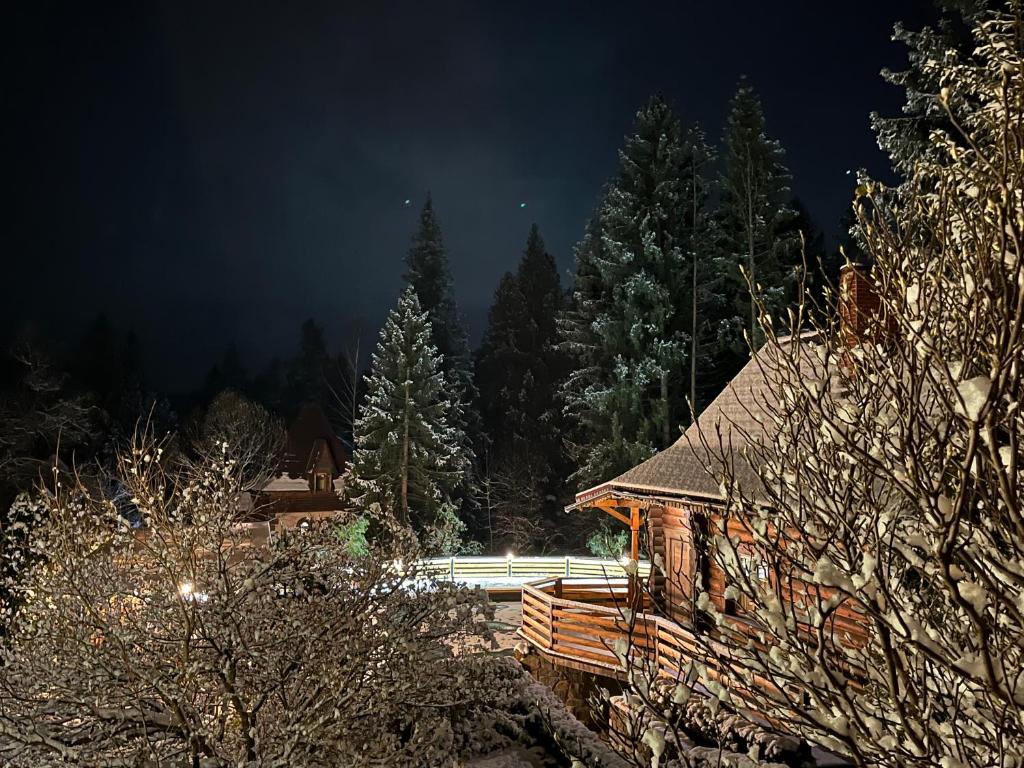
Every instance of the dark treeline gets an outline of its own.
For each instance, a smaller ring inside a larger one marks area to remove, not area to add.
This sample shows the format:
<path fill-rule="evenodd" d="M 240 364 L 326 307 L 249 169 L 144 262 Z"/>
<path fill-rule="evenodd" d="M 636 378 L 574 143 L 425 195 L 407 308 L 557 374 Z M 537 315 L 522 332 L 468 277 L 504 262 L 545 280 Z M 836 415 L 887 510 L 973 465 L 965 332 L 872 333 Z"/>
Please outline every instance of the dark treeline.
<path fill-rule="evenodd" d="M 675 441 L 692 418 L 721 390 L 759 344 L 756 304 L 778 315 L 798 301 L 801 284 L 817 293 L 834 280 L 841 260 L 794 194 L 782 144 L 772 137 L 760 100 L 749 84 L 742 81 L 731 101 L 723 135 L 715 142 L 697 124 L 685 125 L 667 101 L 657 95 L 639 110 L 619 152 L 617 170 L 607 183 L 576 247 L 573 278 L 564 285 L 537 225 L 525 233 L 521 259 L 498 283 L 480 348 L 472 350 L 457 306 L 438 213 L 428 196 L 405 260 L 405 287 L 372 352 L 359 346 L 361 328 L 353 318 L 347 337 L 328 339 L 321 324 L 310 318 L 297 329 L 294 353 L 253 370 L 229 342 L 197 391 L 170 399 L 145 373 L 139 351 L 144 341 L 100 315 L 77 339 L 62 339 L 73 352 L 58 355 L 38 340 L 19 340 L 0 360 L 0 520 L 8 531 L 18 526 L 16 495 L 46 477 L 53 464 L 109 466 L 141 421 L 163 436 L 199 435 L 215 400 L 244 410 L 251 401 L 257 420 L 268 412 L 285 420 L 306 402 L 320 403 L 341 438 L 355 449 L 351 501 L 356 509 L 380 508 L 415 526 L 433 550 L 545 551 L 590 549 L 609 555 L 622 550 L 623 538 L 592 527 L 593 516 L 562 514 L 575 492 L 611 478 Z M 909 70 L 888 77 L 907 91 L 908 111 L 896 121 L 873 115 L 874 128 L 899 173 L 911 167 L 927 129 L 939 119 L 924 63 L 945 45 L 963 45 L 961 10 L 952 2 L 938 31 L 898 33 L 908 49 Z M 849 257 L 860 258 L 848 215 L 831 232 Z"/>
<path fill-rule="evenodd" d="M 807 258 L 834 268 L 837 258 L 826 258 L 822 236 L 791 192 L 781 144 L 769 138 L 759 99 L 743 82 L 730 105 L 726 132 L 716 148 L 697 125 L 684 126 L 666 100 L 656 96 L 640 110 L 619 154 L 618 173 L 608 182 L 576 248 L 572 285 L 564 285 L 536 224 L 526 233 L 521 259 L 498 283 L 480 348 L 472 351 L 458 309 L 439 218 L 428 196 L 405 260 L 406 297 L 390 317 L 375 354 L 359 347 L 360 327 L 354 321 L 348 338 L 329 340 L 317 319 L 308 319 L 296 331 L 295 352 L 254 371 L 229 341 L 196 391 L 170 398 L 144 374 L 139 340 L 129 328 L 116 328 L 101 314 L 71 346 L 73 353 L 49 356 L 41 343 L 18 343 L 5 360 L 0 381 L 5 403 L 0 483 L 4 508 L 54 460 L 109 464 L 141 422 L 160 434 L 188 433 L 220 392 L 235 392 L 287 420 L 306 401 L 321 404 L 342 439 L 356 450 L 355 502 L 390 507 L 431 535 L 440 549 L 580 549 L 589 537 L 599 550 L 619 547 L 616 537 L 592 536 L 590 519 L 561 513 L 575 491 L 614 476 L 676 440 L 692 413 L 712 399 L 742 363 L 755 325 L 745 274 L 751 275 L 762 300 L 776 312 L 795 299 L 803 232 Z M 412 414 L 421 420 L 419 437 L 411 433 L 405 453 L 395 451 L 396 414 Z"/>

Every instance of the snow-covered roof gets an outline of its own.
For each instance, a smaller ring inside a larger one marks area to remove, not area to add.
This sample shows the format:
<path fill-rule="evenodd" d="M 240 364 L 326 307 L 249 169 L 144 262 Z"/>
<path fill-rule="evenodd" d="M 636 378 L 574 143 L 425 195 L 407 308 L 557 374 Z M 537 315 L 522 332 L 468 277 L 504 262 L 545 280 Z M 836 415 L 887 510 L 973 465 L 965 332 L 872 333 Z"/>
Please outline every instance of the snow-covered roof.
<path fill-rule="evenodd" d="M 270 481 L 267 485 L 263 487 L 262 491 L 309 491 L 309 480 L 304 477 L 293 477 L 283 474 L 279 474 Z"/>

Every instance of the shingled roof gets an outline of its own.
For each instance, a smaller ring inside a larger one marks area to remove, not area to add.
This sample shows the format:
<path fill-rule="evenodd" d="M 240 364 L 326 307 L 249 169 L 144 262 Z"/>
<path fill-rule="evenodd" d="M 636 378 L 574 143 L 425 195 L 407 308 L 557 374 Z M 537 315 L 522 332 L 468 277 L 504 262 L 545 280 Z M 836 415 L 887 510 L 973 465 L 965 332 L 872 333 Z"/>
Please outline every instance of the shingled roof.
<path fill-rule="evenodd" d="M 720 462 L 719 440 L 732 464 L 737 481 L 746 491 L 756 494 L 760 482 L 758 473 L 759 467 L 752 463 L 744 449 L 748 439 L 761 442 L 771 438 L 770 424 L 765 423 L 765 404 L 775 401 L 778 396 L 772 374 L 778 364 L 770 344 L 755 355 L 674 444 L 602 486 L 612 489 L 708 499 L 723 499 L 719 483 L 714 476 Z M 787 340 L 800 346 L 798 353 L 809 366 L 813 364 L 813 357 L 808 351 L 819 342 L 816 334 L 805 334 Z M 710 457 L 702 442 L 701 432 L 705 441 L 715 449 L 716 457 Z M 592 495 L 596 488 L 579 494 L 578 499 Z"/>

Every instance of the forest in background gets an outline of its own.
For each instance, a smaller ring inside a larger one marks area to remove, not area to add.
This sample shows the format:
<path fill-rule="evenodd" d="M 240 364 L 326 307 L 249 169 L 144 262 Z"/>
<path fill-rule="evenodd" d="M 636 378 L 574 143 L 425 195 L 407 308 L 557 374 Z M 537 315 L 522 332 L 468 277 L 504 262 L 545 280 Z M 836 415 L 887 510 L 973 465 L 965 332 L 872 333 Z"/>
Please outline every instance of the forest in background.
<path fill-rule="evenodd" d="M 171 396 L 145 374 L 140 340 L 130 328 L 117 328 L 101 313 L 69 347 L 32 337 L 18 340 L 0 362 L 0 508 L 6 510 L 17 493 L 31 486 L 54 458 L 68 465 L 107 467 L 141 422 L 160 435 L 196 436 L 218 394 L 231 391 L 286 421 L 306 401 L 322 405 L 339 437 L 353 449 L 355 474 L 350 493 L 357 509 L 376 504 L 401 513 L 443 551 L 590 551 L 611 555 L 622 551 L 623 536 L 584 516 L 564 516 L 563 507 L 577 491 L 611 478 L 671 444 L 762 342 L 754 306 L 781 317 L 796 300 L 801 281 L 819 294 L 833 283 L 843 258 L 862 260 L 848 215 L 827 240 L 793 191 L 784 148 L 766 124 L 761 100 L 749 84 L 742 80 L 730 102 L 724 134 L 715 142 L 697 124 L 683 124 L 671 104 L 657 94 L 639 109 L 619 151 L 617 172 L 606 183 L 576 247 L 573 279 L 563 281 L 536 225 L 526 232 L 522 258 L 497 284 L 482 342 L 473 350 L 457 305 L 438 212 L 428 195 L 405 260 L 405 290 L 384 326 L 376 351 L 359 347 L 363 329 L 350 317 L 348 337 L 329 339 L 319 318 L 306 320 L 298 330 L 294 354 L 253 371 L 230 341 L 195 392 Z M 912 68 L 887 77 L 906 90 L 914 120 L 873 117 L 875 129 L 897 172 L 904 172 L 927 122 L 914 75 L 930 48 L 962 36 L 956 10 L 949 10 L 938 37 L 901 31 Z M 401 459 L 387 437 L 406 413 L 418 417 L 417 444 Z"/>

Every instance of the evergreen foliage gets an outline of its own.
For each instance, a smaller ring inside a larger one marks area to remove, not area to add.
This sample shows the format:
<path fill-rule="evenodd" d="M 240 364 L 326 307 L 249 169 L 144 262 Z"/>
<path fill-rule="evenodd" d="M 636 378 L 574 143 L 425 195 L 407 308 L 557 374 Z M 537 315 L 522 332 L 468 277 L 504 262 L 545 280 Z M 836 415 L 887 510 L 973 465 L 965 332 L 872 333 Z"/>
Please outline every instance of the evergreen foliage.
<path fill-rule="evenodd" d="M 525 252 L 515 273 L 506 273 L 500 281 L 489 316 L 489 322 L 477 360 L 477 379 L 480 392 L 481 412 L 493 456 L 499 460 L 518 454 L 527 454 L 554 472 L 561 466 L 557 429 L 560 413 L 556 401 L 556 390 L 566 370 L 565 356 L 558 348 L 556 319 L 562 308 L 563 294 L 554 259 L 546 250 L 538 229 L 536 225 L 531 228 Z"/>
<path fill-rule="evenodd" d="M 948 65 L 971 53 L 975 46 L 969 30 L 986 12 L 1002 4 L 984 0 L 936 0 L 940 15 L 938 23 L 917 31 L 909 30 L 902 23 L 895 26 L 894 39 L 903 43 L 907 52 L 908 68 L 900 71 L 884 69 L 881 75 L 890 83 L 905 90 L 906 100 L 901 116 L 885 116 L 872 112 L 871 124 L 878 138 L 879 145 L 889 156 L 895 170 L 906 177 L 912 175 L 916 165 L 924 158 L 935 159 L 935 148 L 928 136 L 933 129 L 950 129 L 946 109 L 940 102 L 940 65 Z M 951 95 L 953 108 L 965 108 L 969 105 L 957 101 L 964 96 L 954 91 Z"/>
<path fill-rule="evenodd" d="M 678 215 L 685 201 L 683 134 L 680 123 L 663 99 L 656 97 L 637 113 L 634 129 L 620 152 L 618 177 L 609 185 L 598 213 L 576 250 L 577 276 L 572 308 L 563 316 L 561 324 L 565 347 L 576 359 L 577 367 L 565 385 L 565 412 L 575 420 L 577 429 L 571 445 L 578 468 L 575 478 L 582 486 L 612 477 L 674 441 L 687 412 L 689 335 L 687 329 L 692 322 L 686 252 L 687 235 L 684 217 Z"/>
<path fill-rule="evenodd" d="M 756 349 L 763 343 L 764 335 L 757 321 L 756 303 L 761 302 L 770 316 L 779 316 L 794 299 L 802 260 L 798 233 L 794 225 L 794 213 L 790 206 L 790 175 L 783 161 L 784 151 L 780 143 L 767 135 L 761 100 L 746 82 L 742 81 L 732 101 L 724 138 L 725 168 L 721 181 L 721 199 L 717 215 L 718 252 L 716 265 L 726 303 L 718 324 L 720 341 L 715 363 L 722 385 L 729 380 L 749 356 L 748 343 Z"/>
<path fill-rule="evenodd" d="M 474 401 L 476 393 L 472 375 L 472 361 L 468 336 L 460 319 L 453 293 L 453 283 L 440 226 L 429 194 L 420 215 L 419 227 L 413 238 L 413 242 L 406 258 L 405 282 L 415 293 L 423 310 L 429 317 L 432 337 L 442 358 L 442 371 L 456 387 L 468 426 L 475 434 L 479 429 L 478 417 L 467 406 Z"/>
<path fill-rule="evenodd" d="M 531 525 L 519 525 L 520 530 L 543 536 L 542 520 L 557 513 L 568 470 L 561 439 L 563 419 L 557 393 L 568 370 L 568 359 L 559 346 L 556 322 L 565 300 L 554 258 L 547 252 L 537 226 L 532 225 L 525 250 L 516 272 L 506 273 L 500 281 L 489 316 L 488 326 L 477 358 L 476 378 L 480 392 L 480 407 L 488 446 L 481 479 L 481 503 L 489 508 L 494 501 L 494 486 L 500 478 L 517 477 L 515 515 L 531 517 Z M 530 548 L 536 542 L 524 541 L 525 536 L 516 536 L 515 549 Z M 507 514 L 499 522 L 499 527 L 508 528 Z M 538 492 L 529 494 L 526 486 Z"/>
<path fill-rule="evenodd" d="M 311 318 L 304 321 L 301 327 L 299 351 L 296 357 L 289 361 L 287 368 L 283 406 L 289 415 L 297 411 L 303 403 L 312 402 L 322 405 L 326 402 L 326 377 L 331 361 L 322 327 Z"/>
<path fill-rule="evenodd" d="M 460 516 L 471 520 L 476 512 L 474 500 L 476 467 L 475 453 L 482 444 L 482 423 L 477 407 L 478 395 L 473 376 L 472 359 L 468 336 L 459 314 L 453 291 L 453 283 L 440 225 L 429 193 L 420 215 L 419 225 L 406 258 L 405 282 L 415 293 L 429 320 L 432 340 L 440 354 L 441 368 L 454 407 L 448 415 L 463 441 L 459 451 L 469 459 L 468 473 L 453 501 Z"/>
<path fill-rule="evenodd" d="M 385 514 L 394 515 L 401 524 L 411 525 L 422 534 L 443 524 L 450 525 L 452 501 L 463 490 L 469 461 L 460 424 L 459 403 L 451 393 L 442 370 L 442 358 L 432 341 L 429 315 L 421 309 L 415 290 L 408 288 L 388 317 L 372 360 L 372 373 L 368 380 L 366 400 L 356 427 L 354 485 L 360 503 L 367 508 L 377 504 Z"/>

